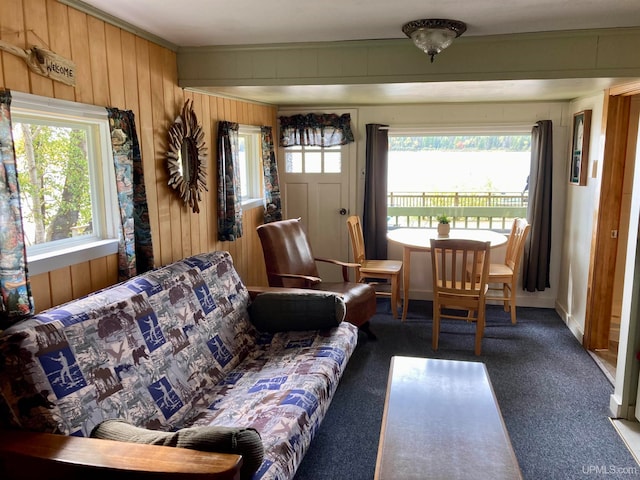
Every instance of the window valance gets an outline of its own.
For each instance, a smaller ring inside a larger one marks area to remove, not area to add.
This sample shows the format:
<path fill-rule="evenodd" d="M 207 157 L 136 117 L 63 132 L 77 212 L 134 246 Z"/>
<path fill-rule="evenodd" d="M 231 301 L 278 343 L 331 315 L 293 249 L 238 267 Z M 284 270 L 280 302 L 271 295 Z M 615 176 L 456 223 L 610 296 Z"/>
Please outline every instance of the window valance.
<path fill-rule="evenodd" d="M 326 147 L 349 144 L 354 141 L 350 123 L 350 114 L 312 114 L 299 114 L 291 116 L 283 116 L 279 117 L 280 125 L 280 146 L 285 147 L 297 145 Z"/>

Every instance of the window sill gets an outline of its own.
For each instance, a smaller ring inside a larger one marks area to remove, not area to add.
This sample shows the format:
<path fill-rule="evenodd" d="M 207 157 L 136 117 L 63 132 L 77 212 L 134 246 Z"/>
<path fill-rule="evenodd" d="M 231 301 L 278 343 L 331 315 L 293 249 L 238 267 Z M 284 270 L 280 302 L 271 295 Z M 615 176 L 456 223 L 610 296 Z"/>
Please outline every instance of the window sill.
<path fill-rule="evenodd" d="M 259 207 L 263 207 L 264 203 L 262 198 L 253 198 L 249 199 L 243 200 L 241 204 L 243 209 L 247 209 L 247 210 Z"/>
<path fill-rule="evenodd" d="M 118 252 L 118 239 L 106 239 L 62 249 L 53 252 L 49 252 L 32 255 L 27 255 L 27 259 L 29 275 L 32 276 L 53 271 L 58 269 L 85 262 L 113 254 Z"/>

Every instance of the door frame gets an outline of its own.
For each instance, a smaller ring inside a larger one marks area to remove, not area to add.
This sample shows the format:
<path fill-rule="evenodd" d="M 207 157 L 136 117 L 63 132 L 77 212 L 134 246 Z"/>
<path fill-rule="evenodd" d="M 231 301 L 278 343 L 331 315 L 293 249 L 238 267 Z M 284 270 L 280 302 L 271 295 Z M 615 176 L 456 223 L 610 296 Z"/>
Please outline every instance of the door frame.
<path fill-rule="evenodd" d="M 608 90 L 605 94 L 602 130 L 604 141 L 602 157 L 602 177 L 595 190 L 598 200 L 594 217 L 594 222 L 587 289 L 587 299 L 583 345 L 588 350 L 608 348 L 609 332 L 613 301 L 616 256 L 618 252 L 619 238 L 613 238 L 612 230 L 619 231 L 620 216 L 622 201 L 625 166 L 628 157 L 627 150 L 630 135 L 637 137 L 640 133 L 635 129 L 630 129 L 631 98 L 640 94 L 640 82 Z M 634 186 L 629 230 L 627 242 L 620 331 L 614 391 L 610 398 L 609 408 L 614 418 L 634 419 L 637 400 L 639 366 L 636 360 L 636 347 L 640 342 L 640 327 L 638 323 L 640 296 L 638 289 L 640 282 L 640 244 L 637 230 L 640 219 L 639 208 L 632 205 L 639 201 L 640 187 Z M 640 174 L 640 164 L 635 163 L 634 178 Z M 636 160 L 640 152 L 636 152 Z"/>
<path fill-rule="evenodd" d="M 613 237 L 612 232 L 619 230 L 619 221 L 622 199 L 631 96 L 635 90 L 620 93 L 610 89 L 605 95 L 603 112 L 602 133 L 605 139 L 601 180 L 596 185 L 596 195 L 598 202 L 594 216 L 587 287 L 587 303 L 585 312 L 585 328 L 582 345 L 588 350 L 608 348 L 610 322 L 613 297 L 613 283 L 618 243 L 618 239 Z"/>

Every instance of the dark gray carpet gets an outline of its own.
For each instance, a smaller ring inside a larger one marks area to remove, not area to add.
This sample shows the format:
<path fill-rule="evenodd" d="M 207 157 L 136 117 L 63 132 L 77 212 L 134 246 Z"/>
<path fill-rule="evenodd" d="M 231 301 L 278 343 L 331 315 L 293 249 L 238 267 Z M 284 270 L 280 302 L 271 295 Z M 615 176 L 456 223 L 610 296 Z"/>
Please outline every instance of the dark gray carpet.
<path fill-rule="evenodd" d="M 407 321 L 394 320 L 388 310 L 388 302 L 379 301 L 377 314 L 372 320 L 372 329 L 378 336 L 378 341 L 371 341 L 361 334 L 358 345 L 348 365 L 329 410 L 298 470 L 295 480 L 373 480 L 389 364 L 393 355 L 415 356 L 485 362 L 525 480 L 636 478 L 640 476 L 640 468 L 609 421 L 609 398 L 613 391 L 612 385 L 554 311 L 550 309 L 518 308 L 518 325 L 511 325 L 508 315 L 499 307 L 490 306 L 487 313 L 488 323 L 483 341 L 482 357 L 473 356 L 474 325 L 459 321 L 443 320 L 438 353 L 431 350 L 431 302 L 411 301 Z M 427 446 L 416 445 L 415 456 Z"/>

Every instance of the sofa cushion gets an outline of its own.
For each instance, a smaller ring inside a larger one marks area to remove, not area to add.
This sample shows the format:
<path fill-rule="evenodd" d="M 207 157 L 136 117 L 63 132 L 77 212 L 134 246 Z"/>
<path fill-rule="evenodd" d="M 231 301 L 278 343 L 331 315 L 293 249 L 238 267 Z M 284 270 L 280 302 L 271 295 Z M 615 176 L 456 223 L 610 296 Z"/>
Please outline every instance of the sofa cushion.
<path fill-rule="evenodd" d="M 241 479 L 249 479 L 260 466 L 264 458 L 264 448 L 259 433 L 252 428 L 208 427 L 198 427 L 186 428 L 173 432 L 156 431 L 134 426 L 123 420 L 113 419 L 101 422 L 91 432 L 91 437 L 96 438 L 126 442 L 177 447 L 212 452 L 238 454 L 244 458 L 241 473 Z"/>
<path fill-rule="evenodd" d="M 188 426 L 222 426 L 251 427 L 259 431 L 265 448 L 265 457 L 262 465 L 253 478 L 257 480 L 294 479 L 296 470 L 328 409 L 335 391 L 349 359 L 357 345 L 358 331 L 355 325 L 343 321 L 338 327 L 327 330 L 269 333 L 262 333 L 254 351 L 213 390 L 215 401 L 209 405 L 198 404 L 194 406 L 193 422 Z"/>
<path fill-rule="evenodd" d="M 344 319 L 346 310 L 344 302 L 341 297 L 331 292 L 306 291 L 304 292 L 265 292 L 256 296 L 249 308 L 249 312 L 251 321 L 259 331 L 273 333 L 279 332 L 315 330 L 332 328 L 338 326 Z"/>

